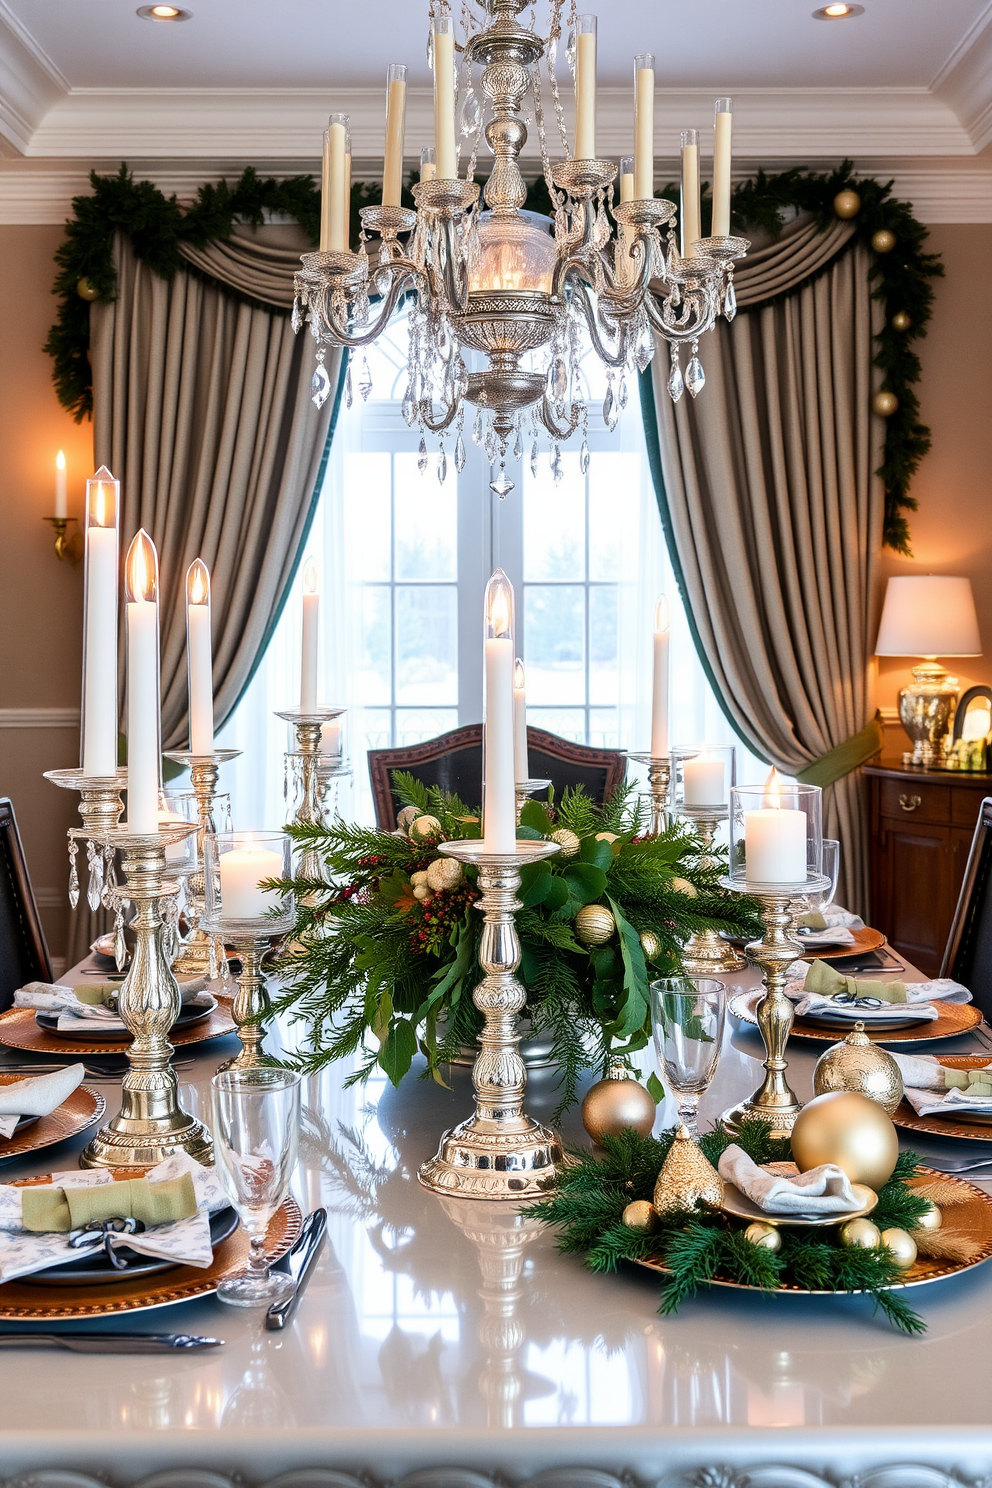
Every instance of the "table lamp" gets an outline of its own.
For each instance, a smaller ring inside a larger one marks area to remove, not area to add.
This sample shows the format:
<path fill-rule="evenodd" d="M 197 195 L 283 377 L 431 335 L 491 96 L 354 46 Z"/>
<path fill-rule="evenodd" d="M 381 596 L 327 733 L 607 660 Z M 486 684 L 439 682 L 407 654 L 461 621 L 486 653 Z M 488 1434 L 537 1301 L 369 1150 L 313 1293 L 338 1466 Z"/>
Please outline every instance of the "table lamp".
<path fill-rule="evenodd" d="M 913 682 L 899 693 L 899 717 L 913 744 L 911 763 L 928 766 L 940 763 L 958 694 L 958 680 L 937 662 L 937 657 L 980 655 L 982 651 L 970 579 L 963 577 L 916 575 L 889 578 L 875 651 L 878 656 L 918 656 L 924 659 L 912 670 Z"/>

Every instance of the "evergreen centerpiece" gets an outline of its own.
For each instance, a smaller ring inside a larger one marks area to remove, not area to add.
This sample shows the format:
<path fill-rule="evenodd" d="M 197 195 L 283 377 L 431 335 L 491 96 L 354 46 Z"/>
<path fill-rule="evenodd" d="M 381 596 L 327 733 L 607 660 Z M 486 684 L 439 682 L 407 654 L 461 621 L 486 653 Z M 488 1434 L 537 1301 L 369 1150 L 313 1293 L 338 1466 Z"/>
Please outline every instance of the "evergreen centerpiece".
<path fill-rule="evenodd" d="M 344 824 L 287 828 L 298 844 L 316 852 L 329 881 L 296 879 L 292 886 L 298 908 L 296 929 L 279 968 L 286 990 L 272 1007 L 308 1029 L 296 1062 L 306 1072 L 364 1050 L 365 1056 L 350 1081 L 366 1079 L 378 1065 L 398 1085 L 419 1049 L 427 1059 L 427 1071 L 443 1084 L 441 1067 L 475 1039 L 482 1022 L 470 995 L 481 976 L 477 958 L 483 920 L 472 908 L 478 896 L 475 869 L 439 853 L 439 842 L 480 836 L 480 816 L 457 798 L 397 773 L 394 785 L 405 805 L 397 833 Z M 644 836 L 646 819 L 629 785 L 622 785 L 602 807 L 580 791 L 565 792 L 559 803 L 526 802 L 518 831 L 525 838 L 554 837 L 562 850 L 551 859 L 524 867 L 516 922 L 523 951 L 519 974 L 528 993 L 524 1017 L 534 1033 L 551 1035 L 563 1106 L 573 1100 L 582 1070 L 607 1067 L 610 1052 L 641 1049 L 650 1037 L 649 981 L 679 971 L 682 944 L 693 931 L 711 927 L 745 933 L 758 930 L 750 903 L 719 888 L 725 855 L 706 853 L 693 831 L 680 822 L 656 837 Z"/>

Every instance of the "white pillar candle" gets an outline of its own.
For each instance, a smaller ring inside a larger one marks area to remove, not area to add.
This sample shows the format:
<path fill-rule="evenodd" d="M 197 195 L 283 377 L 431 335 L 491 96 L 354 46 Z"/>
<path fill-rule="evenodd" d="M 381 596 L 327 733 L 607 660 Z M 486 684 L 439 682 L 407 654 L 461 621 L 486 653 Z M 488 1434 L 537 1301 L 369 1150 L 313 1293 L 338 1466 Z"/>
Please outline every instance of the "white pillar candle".
<path fill-rule="evenodd" d="M 630 156 L 621 157 L 620 164 L 619 180 L 620 202 L 626 202 L 634 199 L 634 157 Z"/>
<path fill-rule="evenodd" d="M 158 568 L 156 549 L 142 528 L 131 543 L 125 564 L 127 640 L 127 830 L 133 834 L 148 834 L 157 832 L 160 777 L 160 698 L 159 687 Z"/>
<path fill-rule="evenodd" d="M 387 70 L 387 106 L 382 199 L 383 206 L 400 206 L 401 198 L 407 78 L 407 68 L 401 64 L 390 64 Z"/>
<path fill-rule="evenodd" d="M 514 771 L 515 782 L 529 781 L 529 753 L 527 736 L 525 672 L 522 661 L 518 658 L 514 663 L 513 676 Z"/>
<path fill-rule="evenodd" d="M 777 772 L 773 769 L 767 779 L 762 808 L 745 812 L 745 879 L 752 883 L 778 883 L 797 884 L 805 882 L 807 875 L 807 817 L 801 810 L 782 808 Z"/>
<path fill-rule="evenodd" d="M 317 706 L 318 642 L 318 630 L 320 598 L 316 564 L 311 557 L 305 565 L 303 575 L 303 600 L 300 711 L 304 713 L 313 713 Z"/>
<path fill-rule="evenodd" d="M 439 16 L 435 20 L 433 30 L 434 103 L 436 178 L 449 181 L 457 176 L 455 117 L 454 35 L 450 16 Z"/>
<path fill-rule="evenodd" d="M 652 54 L 640 54 L 635 59 L 635 137 L 634 198 L 639 201 L 652 199 L 654 195 L 654 95 L 655 83 L 654 58 Z"/>
<path fill-rule="evenodd" d="M 596 116 L 597 20 L 596 15 L 584 14 L 576 17 L 575 27 L 576 35 L 575 80 L 576 125 L 573 158 L 577 160 L 595 160 Z"/>
<path fill-rule="evenodd" d="M 67 488 L 66 459 L 63 451 L 59 449 L 56 460 L 55 501 L 54 517 L 63 519 L 67 517 Z"/>
<path fill-rule="evenodd" d="M 721 806 L 727 803 L 725 768 L 723 760 L 702 755 L 683 761 L 683 801 L 686 806 L 704 807 Z"/>
<path fill-rule="evenodd" d="M 283 877 L 283 859 L 281 854 L 256 845 L 249 837 L 241 846 L 219 854 L 221 912 L 224 919 L 239 920 L 263 919 L 272 909 L 279 907 L 282 898 L 278 890 L 261 888 L 262 881 Z"/>
<path fill-rule="evenodd" d="M 663 758 L 669 754 L 669 632 L 670 614 L 667 600 L 663 594 L 657 601 L 653 642 L 653 675 L 651 753 L 654 757 Z"/>
<path fill-rule="evenodd" d="M 422 147 L 421 154 L 420 180 L 424 182 L 434 180 L 437 174 L 435 157 L 436 153 L 434 147 Z"/>
<path fill-rule="evenodd" d="M 187 839 L 165 845 L 165 858 L 167 863 L 180 863 L 185 860 L 187 853 Z M 158 824 L 160 829 L 164 826 L 180 824 L 186 826 L 191 825 L 182 815 L 165 808 L 160 807 L 158 811 Z"/>
<path fill-rule="evenodd" d="M 190 752 L 195 755 L 213 755 L 214 743 L 210 577 L 207 567 L 199 558 L 189 566 L 186 577 L 186 602 Z"/>
<path fill-rule="evenodd" d="M 513 714 L 513 589 L 504 572 L 498 569 L 489 581 L 485 595 L 484 692 L 484 757 L 483 838 L 486 850 L 496 853 L 514 852 L 516 839 Z"/>
<path fill-rule="evenodd" d="M 339 757 L 341 753 L 341 727 L 339 719 L 335 719 L 322 725 L 321 731 L 320 752 L 324 757 Z"/>
<path fill-rule="evenodd" d="M 348 245 L 348 213 L 345 200 L 346 184 L 346 158 L 348 143 L 348 118 L 342 114 L 333 114 L 330 118 L 326 156 L 327 166 L 325 173 L 327 180 L 328 209 L 327 216 L 327 244 L 324 252 L 344 252 Z"/>
<path fill-rule="evenodd" d="M 731 166 L 732 162 L 732 98 L 717 99 L 715 106 L 715 119 L 713 173 L 713 210 L 711 231 L 713 236 L 728 236 L 730 231 Z"/>
<path fill-rule="evenodd" d="M 118 605 L 118 510 L 119 484 L 103 466 L 86 483 L 82 729 L 81 766 L 86 775 L 112 777 L 117 767 L 118 747 L 117 667 L 118 645 L 117 621 Z"/>
<path fill-rule="evenodd" d="M 681 130 L 681 208 L 680 212 L 681 254 L 683 259 L 696 256 L 696 250 L 692 245 L 701 238 L 699 151 L 699 131 L 695 129 Z"/>

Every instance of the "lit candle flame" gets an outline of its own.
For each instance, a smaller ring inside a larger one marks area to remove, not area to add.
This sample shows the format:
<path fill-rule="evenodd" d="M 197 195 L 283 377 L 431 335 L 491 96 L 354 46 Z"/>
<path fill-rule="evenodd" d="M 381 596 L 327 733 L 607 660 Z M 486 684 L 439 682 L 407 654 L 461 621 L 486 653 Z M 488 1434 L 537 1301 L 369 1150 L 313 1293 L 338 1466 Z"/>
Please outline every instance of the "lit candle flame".
<path fill-rule="evenodd" d="M 781 810 L 781 791 L 778 773 L 774 766 L 768 776 L 765 783 L 762 804 L 765 809 Z"/>
<path fill-rule="evenodd" d="M 90 526 L 113 527 L 117 521 L 117 483 L 107 468 L 102 466 L 87 482 L 87 519 Z"/>
<path fill-rule="evenodd" d="M 512 604 L 510 583 L 503 571 L 498 569 L 491 578 L 487 591 L 487 618 L 489 633 L 492 638 L 510 638 L 512 631 Z"/>
<path fill-rule="evenodd" d="M 125 565 L 127 596 L 129 601 L 154 601 L 156 597 L 158 573 L 157 552 L 148 534 L 141 528 L 129 547 Z"/>
<path fill-rule="evenodd" d="M 210 583 L 209 572 L 202 560 L 198 558 L 191 563 L 187 573 L 187 600 L 190 605 L 204 605 L 209 603 L 210 591 Z"/>
<path fill-rule="evenodd" d="M 59 449 L 56 459 L 56 463 L 57 469 L 61 471 L 66 469 L 66 459 L 63 451 Z"/>
<path fill-rule="evenodd" d="M 523 690 L 525 686 L 525 673 L 523 664 L 521 659 L 517 658 L 514 665 L 513 682 L 514 689 Z"/>
<path fill-rule="evenodd" d="M 668 631 L 670 623 L 670 608 L 666 597 L 663 593 L 658 599 L 656 607 L 655 618 L 655 632 L 664 632 Z"/>
<path fill-rule="evenodd" d="M 308 560 L 304 568 L 303 575 L 303 589 L 305 594 L 314 594 L 318 592 L 318 575 L 317 566 L 315 561 L 311 556 Z"/>

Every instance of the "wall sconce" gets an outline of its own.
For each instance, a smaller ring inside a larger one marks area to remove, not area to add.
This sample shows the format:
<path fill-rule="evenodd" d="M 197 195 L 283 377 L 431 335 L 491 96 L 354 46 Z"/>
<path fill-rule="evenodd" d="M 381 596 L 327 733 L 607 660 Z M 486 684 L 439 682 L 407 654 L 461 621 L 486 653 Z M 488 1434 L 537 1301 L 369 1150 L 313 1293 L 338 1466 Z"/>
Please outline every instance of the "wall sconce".
<path fill-rule="evenodd" d="M 77 520 L 67 515 L 67 486 L 66 463 L 64 452 L 60 450 L 56 459 L 55 514 L 42 519 L 54 527 L 55 537 L 54 545 L 56 556 L 61 560 L 68 558 L 71 563 L 79 563 L 83 550 L 82 536 L 78 531 L 69 535 L 67 528 Z"/>

